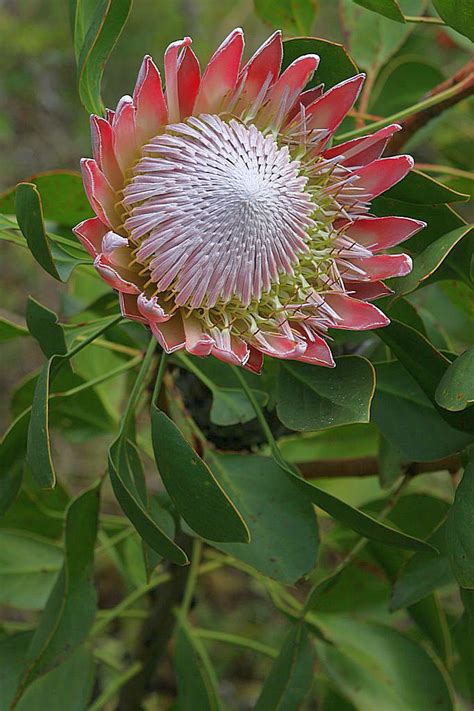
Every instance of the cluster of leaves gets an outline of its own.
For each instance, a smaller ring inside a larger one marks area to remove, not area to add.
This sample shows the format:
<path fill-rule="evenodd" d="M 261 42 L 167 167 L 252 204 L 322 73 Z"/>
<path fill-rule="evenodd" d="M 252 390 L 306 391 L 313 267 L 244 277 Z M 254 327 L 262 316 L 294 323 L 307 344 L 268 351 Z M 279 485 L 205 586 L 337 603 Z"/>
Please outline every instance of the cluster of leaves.
<path fill-rule="evenodd" d="M 0 708 L 22 710 L 111 708 L 117 696 L 142 702 L 133 685 L 147 672 L 147 657 L 139 652 L 131 662 L 127 640 L 139 625 L 153 625 L 153 603 L 173 591 L 168 612 L 175 625 L 174 665 L 180 709 L 218 709 L 224 706 L 217 680 L 226 669 L 215 652 L 216 644 L 266 658 L 265 679 L 255 704 L 259 711 L 277 708 L 357 709 L 394 711 L 469 708 L 474 658 L 474 431 L 473 348 L 469 341 L 468 315 L 472 315 L 474 233 L 450 205 L 465 201 L 465 195 L 416 171 L 374 203 L 375 215 L 404 215 L 427 221 L 428 227 L 406 244 L 414 260 L 413 273 L 396 281 L 394 297 L 382 302 L 392 325 L 373 334 L 333 334 L 338 366 L 332 370 L 291 362 L 267 362 L 261 377 L 242 372 L 221 363 L 178 354 L 167 360 L 145 328 L 121 319 L 116 298 L 95 275 L 90 259 L 70 233 L 70 227 L 90 214 L 78 174 L 52 171 L 3 194 L 0 199 L 0 239 L 28 251 L 49 277 L 68 284 L 68 303 L 63 319 L 33 298 L 28 299 L 25 326 L 1 317 L 0 341 L 34 338 L 47 361 L 18 385 L 11 400 L 12 422 L 1 441 L 0 516 L 0 603 L 7 606 L 0 634 Z M 352 59 L 341 45 L 315 38 L 286 40 L 284 64 L 312 51 L 322 58 L 317 80 L 329 87 L 355 73 L 355 61 L 371 75 L 374 92 L 366 98 L 366 111 L 379 114 L 378 125 L 411 113 L 407 96 L 383 110 L 393 91 L 391 74 L 381 80 L 386 62 L 408 38 L 411 17 L 423 10 L 423 2 L 386 0 L 342 3 Z M 207 616 L 188 612 L 197 583 L 222 571 L 242 575 L 273 604 L 286 628 L 259 641 L 229 620 L 218 630 L 197 627 Z M 103 68 L 127 18 L 131 3 L 124 0 L 96 3 L 70 2 L 80 98 L 88 110 L 101 111 L 100 85 Z M 102 435 L 108 440 L 107 475 L 81 489 L 56 474 L 57 444 L 66 439 L 82 444 Z M 293 33 L 312 26 L 313 2 L 257 2 L 257 13 Z M 376 464 L 380 481 L 311 480 L 311 467 L 354 470 L 371 462 Z M 437 0 L 434 4 L 443 20 L 469 35 L 471 4 Z M 94 571 L 120 578 L 123 596 L 110 607 L 97 605 Z M 408 483 L 408 475 L 419 462 L 465 471 L 455 492 L 447 474 Z M 239 455 L 208 443 L 216 429 L 241 446 Z M 190 381 L 206 395 L 206 419 L 188 386 Z M 336 141 L 361 133 L 351 116 Z M 431 85 L 407 85 L 416 104 Z M 439 306 L 450 304 L 444 325 Z"/>

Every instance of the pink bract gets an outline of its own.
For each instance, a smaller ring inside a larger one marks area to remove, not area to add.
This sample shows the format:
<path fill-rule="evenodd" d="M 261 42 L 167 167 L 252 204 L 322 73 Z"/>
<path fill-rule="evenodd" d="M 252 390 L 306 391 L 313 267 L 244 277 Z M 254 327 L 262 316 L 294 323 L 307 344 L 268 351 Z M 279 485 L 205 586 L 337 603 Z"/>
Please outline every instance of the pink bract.
<path fill-rule="evenodd" d="M 403 217 L 374 217 L 370 215 L 370 201 L 402 179 L 414 165 L 411 156 L 379 157 L 398 125 L 388 126 L 371 135 L 328 148 L 332 137 L 357 98 L 365 76 L 361 74 L 346 80 L 324 92 L 321 86 L 304 91 L 320 61 L 316 54 L 299 57 L 281 75 L 282 50 L 281 33 L 275 32 L 243 67 L 244 32 L 236 28 L 213 54 L 202 75 L 189 38 L 170 44 L 164 56 L 165 91 L 159 71 L 150 56 L 145 56 L 132 97 L 124 96 L 106 118 L 91 116 L 93 159 L 82 159 L 84 186 L 96 216 L 76 226 L 75 234 L 93 257 L 95 267 L 104 280 L 119 292 L 122 315 L 147 324 L 167 353 L 183 349 L 196 356 L 210 355 L 259 373 L 265 355 L 328 366 L 335 365 L 325 337 L 329 328 L 359 330 L 376 329 L 389 323 L 387 317 L 369 301 L 390 293 L 382 280 L 409 273 L 412 264 L 409 255 L 383 253 L 423 228 L 424 222 Z"/>

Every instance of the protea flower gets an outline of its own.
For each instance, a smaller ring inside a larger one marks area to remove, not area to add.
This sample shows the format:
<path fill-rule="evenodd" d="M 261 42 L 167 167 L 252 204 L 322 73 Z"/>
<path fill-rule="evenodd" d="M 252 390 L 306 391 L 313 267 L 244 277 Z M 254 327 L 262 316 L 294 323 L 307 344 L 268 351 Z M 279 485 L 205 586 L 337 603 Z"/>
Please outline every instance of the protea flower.
<path fill-rule="evenodd" d="M 385 326 L 389 319 L 369 301 L 391 292 L 381 280 L 409 273 L 412 264 L 408 255 L 382 253 L 417 232 L 424 223 L 403 217 L 374 217 L 369 214 L 371 200 L 404 177 L 414 164 L 410 156 L 380 158 L 390 136 L 401 127 L 394 124 L 371 135 L 329 148 L 332 136 L 358 97 L 365 75 L 357 75 L 324 92 L 322 85 L 303 91 L 318 66 L 319 57 L 310 53 L 297 59 L 281 74 L 282 46 L 280 31 L 273 34 L 242 68 L 243 32 L 236 28 L 213 54 L 202 76 L 189 36 L 168 46 L 164 56 L 165 92 L 158 69 L 150 56 L 145 56 L 132 97 L 124 96 L 106 118 L 91 116 L 93 159 L 82 159 L 85 189 L 96 216 L 77 225 L 75 233 L 94 258 L 96 271 L 118 292 L 123 315 L 148 325 L 167 353 L 185 348 L 191 355 L 213 356 L 259 373 L 264 355 L 329 366 L 335 365 L 325 337 L 329 328 L 366 330 Z"/>

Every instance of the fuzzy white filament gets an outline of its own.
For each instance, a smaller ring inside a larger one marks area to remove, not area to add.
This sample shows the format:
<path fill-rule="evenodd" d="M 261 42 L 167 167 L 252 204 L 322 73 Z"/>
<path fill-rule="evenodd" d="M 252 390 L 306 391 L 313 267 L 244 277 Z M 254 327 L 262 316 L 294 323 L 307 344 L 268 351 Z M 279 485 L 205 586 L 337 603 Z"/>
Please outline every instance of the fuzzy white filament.
<path fill-rule="evenodd" d="M 282 273 L 291 274 L 302 253 L 307 251 L 308 230 L 312 225 L 311 213 L 314 209 L 310 195 L 304 190 L 308 179 L 300 174 L 300 162 L 292 159 L 287 147 L 279 148 L 271 135 L 264 136 L 254 125 L 246 126 L 234 120 L 226 123 L 217 116 L 202 115 L 167 128 L 167 132 L 150 140 L 134 170 L 134 175 L 124 190 L 124 205 L 128 211 L 125 226 L 137 248 L 136 259 L 147 266 L 158 291 L 173 290 L 176 304 L 198 309 L 201 305 L 212 307 L 217 301 L 237 298 L 244 306 L 268 291 Z"/>

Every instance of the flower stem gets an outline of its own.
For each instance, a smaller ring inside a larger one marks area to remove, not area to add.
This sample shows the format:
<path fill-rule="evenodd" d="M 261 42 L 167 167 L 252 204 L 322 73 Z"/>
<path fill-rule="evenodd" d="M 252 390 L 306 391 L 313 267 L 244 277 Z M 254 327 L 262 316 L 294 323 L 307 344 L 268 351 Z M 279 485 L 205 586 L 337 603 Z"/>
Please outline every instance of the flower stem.
<path fill-rule="evenodd" d="M 166 369 L 167 361 L 167 355 L 164 350 L 161 354 L 158 370 L 154 387 L 152 398 L 152 404 L 156 405 L 160 392 L 162 384 Z"/>
<path fill-rule="evenodd" d="M 131 394 L 122 418 L 122 423 L 120 428 L 119 437 L 126 433 L 136 408 L 137 403 L 142 391 L 144 381 L 148 373 L 157 345 L 156 340 L 152 337 L 149 343 L 139 372 L 133 386 Z"/>
<path fill-rule="evenodd" d="M 181 606 L 181 611 L 183 615 L 187 615 L 190 609 L 197 581 L 198 577 L 202 551 L 202 541 L 196 537 L 193 541 L 191 564 Z"/>
<path fill-rule="evenodd" d="M 405 22 L 412 23 L 422 23 L 436 25 L 446 26 L 446 23 L 440 18 L 429 16 L 408 16 L 404 15 Z"/>
<path fill-rule="evenodd" d="M 269 657 L 275 659 L 278 655 L 278 651 L 272 647 L 251 639 L 229 633 L 217 631 L 198 628 L 193 628 L 193 635 L 202 639 L 226 643 L 236 646 L 242 647 Z"/>

